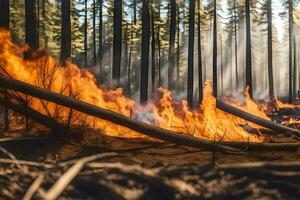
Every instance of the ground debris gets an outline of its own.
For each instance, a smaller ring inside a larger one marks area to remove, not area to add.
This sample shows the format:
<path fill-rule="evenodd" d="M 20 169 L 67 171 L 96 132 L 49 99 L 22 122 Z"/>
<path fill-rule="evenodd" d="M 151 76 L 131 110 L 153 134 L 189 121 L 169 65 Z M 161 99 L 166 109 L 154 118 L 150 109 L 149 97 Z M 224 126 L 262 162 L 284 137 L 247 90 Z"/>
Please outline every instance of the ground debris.
<path fill-rule="evenodd" d="M 87 158 L 57 163 L 52 165 L 33 164 L 20 161 L 21 165 L 27 168 L 26 173 L 15 164 L 4 163 L 0 163 L 1 170 L 0 175 L 0 199 L 22 199 L 26 194 L 35 199 L 46 198 L 57 182 L 65 176 L 71 168 L 82 164 L 82 168 L 73 173 L 73 178 L 61 189 L 61 193 L 57 197 L 61 199 L 152 199 L 189 199 L 193 198 L 212 199 L 255 199 L 259 198 L 270 199 L 297 199 L 300 194 L 300 162 L 298 161 L 289 163 L 271 162 L 266 163 L 260 162 L 245 164 L 232 164 L 220 165 L 204 164 L 198 165 L 194 164 L 174 165 L 163 164 L 158 167 L 145 167 L 140 164 L 127 163 L 121 162 L 111 162 L 109 157 L 115 157 L 114 153 L 102 153 L 104 154 L 94 155 Z"/>

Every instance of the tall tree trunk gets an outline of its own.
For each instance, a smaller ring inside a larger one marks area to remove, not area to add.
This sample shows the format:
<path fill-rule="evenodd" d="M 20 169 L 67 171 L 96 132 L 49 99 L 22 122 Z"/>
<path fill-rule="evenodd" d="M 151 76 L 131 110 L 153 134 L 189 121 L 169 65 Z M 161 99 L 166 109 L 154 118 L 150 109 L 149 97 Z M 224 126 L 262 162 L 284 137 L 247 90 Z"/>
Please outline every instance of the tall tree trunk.
<path fill-rule="evenodd" d="M 87 12 L 88 8 L 87 7 L 87 0 L 85 0 L 84 5 L 84 67 L 87 67 L 87 61 L 88 45 L 88 37 L 87 39 L 88 35 L 87 36 L 88 32 L 87 34 L 88 25 L 88 21 L 87 17 L 88 19 Z"/>
<path fill-rule="evenodd" d="M 194 36 L 194 32 L 195 14 L 195 0 L 189 0 L 189 28 L 188 55 L 188 77 L 187 96 L 187 101 L 190 108 L 194 107 L 193 106 L 193 97 L 194 79 Z"/>
<path fill-rule="evenodd" d="M 180 75 L 180 20 L 179 5 L 177 7 L 177 55 L 176 62 L 177 70 L 176 74 L 177 82 L 175 83 L 177 88 L 178 89 L 179 89 L 179 85 L 180 85 L 179 81 Z"/>
<path fill-rule="evenodd" d="M 293 4 L 292 0 L 288 0 L 289 18 L 289 90 L 288 99 L 289 103 L 292 103 L 293 97 L 293 81 L 292 83 L 293 77 L 293 43 L 292 45 L 293 41 L 294 34 L 293 31 Z"/>
<path fill-rule="evenodd" d="M 102 18 L 103 14 L 103 0 L 98 0 L 99 6 L 99 40 L 98 38 L 99 42 L 98 59 L 100 71 L 100 73 L 99 80 L 101 84 L 103 80 L 103 76 L 104 72 L 102 66 L 103 49 L 103 38 L 102 40 L 103 34 L 103 21 L 102 23 L 103 17 Z"/>
<path fill-rule="evenodd" d="M 0 3 L 0 26 L 5 28 L 9 28 L 9 0 L 2 0 Z M 9 112 L 7 108 L 8 107 L 4 107 L 4 130 L 7 131 L 9 130 Z M 5 98 L 7 98 L 7 92 L 5 89 Z"/>
<path fill-rule="evenodd" d="M 45 3 L 46 4 L 45 0 L 43 0 L 42 3 L 42 20 L 43 18 L 42 24 L 43 36 L 44 44 L 47 49 L 48 46 L 48 39 L 46 33 L 46 14 L 45 5 L 46 7 Z"/>
<path fill-rule="evenodd" d="M 134 18 L 134 23 L 136 26 L 137 22 L 137 11 L 136 6 L 137 8 L 137 2 L 136 1 L 138 0 L 133 0 L 133 6 L 134 12 L 133 10 Z"/>
<path fill-rule="evenodd" d="M 96 56 L 97 58 L 96 53 L 96 2 L 97 1 L 93 0 L 93 64 L 95 67 L 96 63 Z"/>
<path fill-rule="evenodd" d="M 61 24 L 61 48 L 60 57 L 60 61 L 64 66 L 66 63 L 66 59 L 70 58 L 71 56 L 71 28 L 70 9 L 70 0 L 63 0 L 61 4 L 62 21 Z"/>
<path fill-rule="evenodd" d="M 161 72 L 161 68 L 162 64 L 161 59 L 161 48 L 160 33 L 160 25 L 158 25 L 157 30 L 157 34 L 156 41 L 157 39 L 157 44 L 158 50 L 157 48 L 158 54 L 158 86 L 160 87 L 162 86 L 161 75 L 162 75 Z M 158 16 L 160 19 L 160 4 L 159 2 L 158 9 Z"/>
<path fill-rule="evenodd" d="M 161 75 L 161 65 L 162 67 L 161 58 L 161 49 L 160 34 L 160 26 L 158 25 L 157 31 L 157 35 L 156 39 L 157 37 L 158 55 L 158 85 L 159 87 L 162 86 Z"/>
<path fill-rule="evenodd" d="M 33 49 L 38 49 L 39 47 L 38 21 L 37 14 L 36 4 L 36 0 L 25 0 L 25 42 Z"/>
<path fill-rule="evenodd" d="M 216 0 L 214 0 L 214 4 L 213 19 L 214 17 L 213 26 L 213 94 L 217 99 L 218 95 L 218 75 L 217 64 L 218 66 L 217 57 L 217 38 L 217 5 Z"/>
<path fill-rule="evenodd" d="M 237 4 L 236 0 L 234 0 L 234 40 L 235 56 L 235 68 L 236 84 L 236 90 L 238 90 L 239 85 L 239 81 L 238 64 L 238 54 L 237 49 L 238 51 L 237 42 L 237 7 L 236 3 Z"/>
<path fill-rule="evenodd" d="M 0 7 L 0 26 L 3 27 L 8 28 L 9 26 L 9 0 L 1 0 Z"/>
<path fill-rule="evenodd" d="M 293 62 L 294 60 L 293 65 L 293 98 L 296 98 L 297 94 L 296 90 L 297 88 L 296 82 L 297 80 L 297 64 L 296 49 L 297 51 L 296 40 L 294 36 L 294 42 L 293 57 Z"/>
<path fill-rule="evenodd" d="M 131 95 L 131 67 L 132 61 L 131 63 L 132 55 L 132 46 L 130 42 L 129 48 L 130 48 L 129 52 L 128 67 L 127 71 L 128 87 L 128 95 Z M 131 29 L 131 40 L 129 41 L 132 41 L 133 37 L 133 32 Z"/>
<path fill-rule="evenodd" d="M 142 40 L 141 59 L 141 77 L 140 96 L 140 102 L 143 104 L 147 102 L 148 98 L 148 79 L 149 59 L 149 52 L 150 32 L 150 16 L 148 2 L 147 0 L 143 0 L 142 3 Z"/>
<path fill-rule="evenodd" d="M 275 99 L 274 88 L 273 71 L 273 63 L 272 50 L 273 52 L 272 45 L 272 0 L 268 0 L 268 37 L 268 77 L 269 91 L 269 95 L 270 101 L 274 101 Z"/>
<path fill-rule="evenodd" d="M 121 85 L 120 84 L 120 74 L 121 58 L 122 38 L 122 0 L 114 0 L 114 6 L 113 15 L 114 15 L 113 19 L 114 25 L 113 23 L 114 28 L 113 33 L 113 62 L 112 73 L 113 79 L 117 82 L 117 86 Z"/>
<path fill-rule="evenodd" d="M 169 89 L 173 89 L 174 85 L 174 76 L 175 58 L 175 46 L 176 28 L 176 0 L 171 0 L 170 20 L 170 28 L 169 47 L 169 54 L 168 79 L 168 87 Z"/>
<path fill-rule="evenodd" d="M 196 1 L 198 2 L 198 84 L 199 100 L 199 104 L 201 104 L 203 99 L 203 80 L 202 75 L 203 77 L 202 70 L 202 55 L 201 38 L 201 12 L 200 14 L 201 8 L 201 4 L 200 0 Z"/>
<path fill-rule="evenodd" d="M 251 31 L 250 6 L 250 0 L 245 0 L 245 4 L 246 10 L 245 8 L 246 20 L 246 86 L 248 86 L 250 98 L 251 97 L 252 99 L 253 95 L 252 76 L 252 62 L 251 41 Z"/>
<path fill-rule="evenodd" d="M 151 32 L 152 36 L 151 45 L 151 58 L 152 62 L 151 71 L 151 80 L 152 86 L 151 84 L 152 92 L 152 96 L 155 92 L 156 88 L 156 61 L 155 56 L 156 52 L 155 50 L 156 46 L 155 31 L 155 21 L 154 23 L 155 17 L 155 13 L 154 9 L 152 9 L 151 18 Z"/>

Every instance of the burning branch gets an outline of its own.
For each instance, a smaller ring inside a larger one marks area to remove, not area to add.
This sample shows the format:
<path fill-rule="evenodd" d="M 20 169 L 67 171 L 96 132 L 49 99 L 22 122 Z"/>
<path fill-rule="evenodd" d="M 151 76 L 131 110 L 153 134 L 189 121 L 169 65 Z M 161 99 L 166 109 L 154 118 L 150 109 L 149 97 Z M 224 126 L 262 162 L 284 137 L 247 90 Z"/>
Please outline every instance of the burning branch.
<path fill-rule="evenodd" d="M 243 149 L 247 146 L 249 150 L 294 150 L 300 147 L 300 143 L 267 143 L 269 144 L 250 142 L 222 142 L 216 147 L 213 141 L 197 138 L 180 133 L 163 129 L 155 126 L 131 119 L 125 116 L 96 106 L 88 103 L 84 102 L 50 91 L 13 79 L 2 76 L 0 76 L 0 87 L 1 87 L 23 93 L 34 97 L 53 102 L 60 105 L 79 111 L 83 113 L 103 119 L 128 128 L 148 136 L 162 140 L 186 146 L 200 148 L 204 148 L 210 150 L 215 150 L 225 152 L 229 152 L 242 153 L 237 148 Z M 272 128 L 273 130 L 278 131 L 276 123 L 270 121 L 268 128 Z M 288 131 L 299 132 L 298 130 L 295 130 L 282 126 L 280 131 L 284 130 Z M 236 113 L 229 108 L 227 107 L 229 112 Z M 248 115 L 256 119 L 258 118 L 250 114 Z"/>

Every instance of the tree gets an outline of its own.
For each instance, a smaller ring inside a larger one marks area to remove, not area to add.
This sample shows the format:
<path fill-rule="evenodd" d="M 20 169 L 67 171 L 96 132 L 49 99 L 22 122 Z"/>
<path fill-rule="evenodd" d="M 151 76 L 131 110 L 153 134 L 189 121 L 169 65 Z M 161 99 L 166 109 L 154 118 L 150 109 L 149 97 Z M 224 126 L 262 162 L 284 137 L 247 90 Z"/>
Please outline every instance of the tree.
<path fill-rule="evenodd" d="M 85 0 L 84 3 L 84 66 L 87 67 L 87 61 L 88 45 L 88 21 L 87 17 L 88 18 L 87 14 L 88 10 L 87 4 L 87 0 Z"/>
<path fill-rule="evenodd" d="M 168 85 L 169 89 L 173 89 L 174 85 L 174 77 L 175 59 L 175 45 L 176 27 L 176 0 L 171 0 L 171 5 L 170 3 L 171 8 L 170 17 L 170 28 L 169 47 L 169 58 L 168 77 Z"/>
<path fill-rule="evenodd" d="M 293 61 L 293 22 L 294 24 L 293 15 L 293 2 L 292 0 L 288 0 L 288 5 L 289 27 L 289 88 L 288 99 L 289 103 L 292 103 L 293 97 Z"/>
<path fill-rule="evenodd" d="M 199 100 L 199 104 L 203 103 L 202 102 L 203 96 L 203 84 L 202 75 L 202 58 L 201 35 L 201 9 L 200 0 L 198 0 L 198 12 L 197 10 L 198 16 L 198 21 L 197 25 L 198 31 L 198 80 Z"/>
<path fill-rule="evenodd" d="M 195 0 L 189 0 L 189 28 L 188 55 L 188 77 L 187 96 L 187 101 L 190 108 L 194 107 L 193 106 L 193 97 L 194 79 L 194 72 L 193 74 L 194 66 L 194 32 L 195 14 Z"/>
<path fill-rule="evenodd" d="M 245 0 L 245 8 L 246 26 L 246 86 L 248 86 L 249 92 L 249 94 L 251 98 L 253 97 L 253 93 L 252 76 L 252 62 L 251 41 L 251 31 L 250 7 L 250 0 Z"/>
<path fill-rule="evenodd" d="M 62 15 L 61 28 L 61 44 L 60 61 L 62 65 L 64 65 L 66 64 L 66 60 L 71 57 L 71 29 L 70 10 L 70 0 L 63 0 L 61 3 L 61 11 Z"/>
<path fill-rule="evenodd" d="M 7 28 L 9 27 L 9 0 L 2 0 L 0 3 L 0 26 Z"/>
<path fill-rule="evenodd" d="M 81 63 L 82 59 L 81 55 L 84 53 L 84 45 L 82 39 L 84 37 L 81 29 L 80 16 L 80 9 L 79 11 L 76 7 L 76 2 L 75 0 L 71 0 L 70 3 L 71 3 L 70 6 L 71 12 L 70 10 L 71 24 L 71 28 L 72 32 L 71 37 L 71 52 L 72 62 L 77 63 Z"/>
<path fill-rule="evenodd" d="M 0 3 L 0 26 L 2 27 L 9 28 L 9 0 L 2 0 Z M 9 112 L 6 106 L 4 109 L 4 130 L 7 131 L 9 130 Z M 7 98 L 7 92 L 5 89 L 5 98 Z"/>
<path fill-rule="evenodd" d="M 238 64 L 238 54 L 237 50 L 238 52 L 237 37 L 238 37 L 237 32 L 237 24 L 238 20 L 239 20 L 237 16 L 238 16 L 237 4 L 236 0 L 234 0 L 234 42 L 235 58 L 235 71 L 236 75 L 235 73 L 236 79 L 236 89 L 238 89 L 239 85 L 239 81 Z"/>
<path fill-rule="evenodd" d="M 155 92 L 156 86 L 156 52 L 156 47 L 155 30 L 155 13 L 154 6 L 152 6 L 151 9 L 151 84 L 152 94 L 156 93 Z"/>
<path fill-rule="evenodd" d="M 274 88 L 273 71 L 273 61 L 272 50 L 273 52 L 272 44 L 273 40 L 272 39 L 272 0 L 268 0 L 267 4 L 268 6 L 268 74 L 269 92 L 269 97 L 271 101 L 274 101 L 275 99 Z"/>
<path fill-rule="evenodd" d="M 103 38 L 102 40 L 103 34 L 103 0 L 98 0 L 99 8 L 98 7 L 99 11 L 99 35 L 98 33 L 99 39 L 98 38 L 99 42 L 99 46 L 98 55 L 98 60 L 100 71 L 100 75 L 99 80 L 100 78 L 100 83 L 102 82 L 103 78 L 102 60 L 103 52 Z"/>
<path fill-rule="evenodd" d="M 214 21 L 213 22 L 213 93 L 214 97 L 218 98 L 218 75 L 217 64 L 218 66 L 217 59 L 217 5 L 216 0 L 214 0 L 214 4 L 213 17 Z"/>
<path fill-rule="evenodd" d="M 150 32 L 150 15 L 148 2 L 147 0 L 143 0 L 142 3 L 142 35 L 141 64 L 141 76 L 140 95 L 140 100 L 141 104 L 143 104 L 147 102 L 148 98 L 148 81 L 149 61 L 149 52 Z"/>
<path fill-rule="evenodd" d="M 113 24 L 114 28 L 113 33 L 114 31 L 113 38 L 113 58 L 112 75 L 114 80 L 118 82 L 117 83 L 118 87 L 120 84 L 120 74 L 121 60 L 122 40 L 122 0 L 114 0 L 114 5 L 113 16 L 114 14 L 113 21 L 114 19 Z"/>
<path fill-rule="evenodd" d="M 38 23 L 38 18 L 37 13 L 36 0 L 25 0 L 25 42 L 33 49 L 38 49 L 39 47 L 39 42 Z"/>
<path fill-rule="evenodd" d="M 96 2 L 97 1 L 93 0 L 93 64 L 95 67 L 96 63 L 96 56 L 97 58 L 96 53 Z"/>

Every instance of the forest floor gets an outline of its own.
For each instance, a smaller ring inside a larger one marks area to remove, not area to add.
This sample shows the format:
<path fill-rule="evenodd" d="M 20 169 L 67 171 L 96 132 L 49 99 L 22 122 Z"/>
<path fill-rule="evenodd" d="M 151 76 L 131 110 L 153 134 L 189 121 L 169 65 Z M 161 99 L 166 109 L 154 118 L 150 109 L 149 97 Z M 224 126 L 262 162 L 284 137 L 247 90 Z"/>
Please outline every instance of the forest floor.
<path fill-rule="evenodd" d="M 210 199 L 299 199 L 300 193 L 300 151 L 286 152 L 246 152 L 238 155 L 218 153 L 144 139 L 129 139 L 104 136 L 93 130 L 86 130 L 83 135 L 65 140 L 46 136 L 26 140 L 0 141 L 0 199 L 39 199 L 43 198 L 48 199 L 59 196 L 59 199 L 182 199 L 193 199 L 197 198 Z M 300 116 L 300 109 L 285 109 L 278 112 L 271 117 L 281 122 L 290 118 L 296 118 Z M 23 136 L 23 131 L 13 131 L 8 133 L 3 133 L 3 138 Z M 293 127 L 299 128 L 299 124 L 294 124 Z"/>

